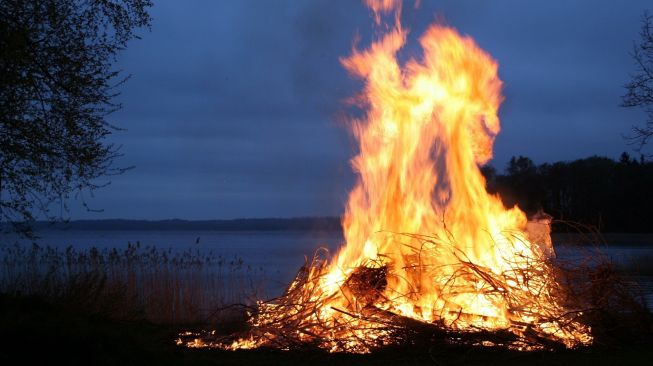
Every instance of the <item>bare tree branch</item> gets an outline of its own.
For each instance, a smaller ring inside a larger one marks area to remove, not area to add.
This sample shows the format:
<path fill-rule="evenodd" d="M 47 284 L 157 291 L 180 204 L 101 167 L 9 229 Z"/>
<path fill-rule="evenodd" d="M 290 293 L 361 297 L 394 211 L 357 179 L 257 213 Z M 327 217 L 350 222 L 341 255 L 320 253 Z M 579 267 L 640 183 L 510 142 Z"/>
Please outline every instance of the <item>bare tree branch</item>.
<path fill-rule="evenodd" d="M 118 89 L 129 77 L 113 67 L 118 53 L 125 48 L 130 40 L 138 37 L 135 33 L 136 29 L 149 27 L 151 20 L 148 10 L 152 5 L 151 0 L 44 0 L 40 1 L 4 0 L 0 2 L 0 113 L 0 229 L 9 228 L 30 236 L 29 224 L 40 215 L 52 220 L 62 218 L 63 210 L 55 215 L 48 212 L 52 206 L 66 207 L 65 201 L 73 195 L 84 198 L 84 191 L 90 192 L 107 184 L 97 180 L 103 177 L 124 172 L 126 168 L 114 168 L 113 161 L 120 156 L 119 147 L 105 141 L 117 128 L 106 120 L 109 114 L 121 108 L 121 104 L 114 102 Z"/>
<path fill-rule="evenodd" d="M 634 43 L 632 54 L 636 67 L 635 72 L 631 77 L 631 81 L 625 85 L 627 92 L 622 98 L 622 106 L 627 107 L 636 107 L 644 109 L 647 115 L 647 118 L 643 126 L 633 126 L 633 134 L 627 138 L 637 147 L 637 151 L 641 152 L 644 147 L 653 136 L 653 15 L 645 10 L 641 20 L 642 24 L 639 36 L 639 41 Z"/>

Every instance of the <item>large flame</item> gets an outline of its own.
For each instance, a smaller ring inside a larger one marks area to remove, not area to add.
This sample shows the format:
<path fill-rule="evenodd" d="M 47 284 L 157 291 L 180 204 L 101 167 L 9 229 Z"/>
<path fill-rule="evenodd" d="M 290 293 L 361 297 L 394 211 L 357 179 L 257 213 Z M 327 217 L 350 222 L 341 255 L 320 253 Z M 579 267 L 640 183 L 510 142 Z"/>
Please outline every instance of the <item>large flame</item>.
<path fill-rule="evenodd" d="M 528 240 L 526 233 L 527 217 L 517 208 L 505 209 L 499 197 L 488 194 L 479 166 L 491 159 L 494 136 L 499 132 L 498 108 L 501 102 L 501 82 L 497 75 L 497 63 L 469 38 L 460 36 L 454 29 L 434 25 L 422 36 L 423 60 L 410 60 L 403 69 L 398 63 L 395 53 L 405 44 L 406 32 L 398 27 L 366 51 L 354 53 L 342 62 L 350 72 L 366 80 L 364 100 L 369 107 L 366 119 L 354 122 L 354 132 L 360 144 L 360 154 L 351 161 L 360 178 L 350 195 L 343 223 L 346 244 L 330 267 L 330 278 L 346 279 L 352 270 L 383 254 L 382 264 L 391 266 L 395 274 L 389 278 L 386 296 L 396 297 L 404 314 L 430 320 L 437 315 L 457 317 L 459 312 L 489 316 L 498 324 L 508 324 L 506 304 L 484 296 L 482 290 L 452 294 L 443 289 L 462 258 L 498 273 L 513 269 L 517 255 L 539 258 L 544 254 Z M 431 255 L 419 256 L 426 248 L 417 248 L 389 233 L 421 233 L 448 240 L 449 247 Z M 477 286 L 473 282 L 456 286 Z"/>
<path fill-rule="evenodd" d="M 516 322 L 529 324 L 541 305 L 557 307 L 551 292 L 554 279 L 545 277 L 527 279 L 516 272 L 543 264 L 553 252 L 546 221 L 529 223 L 524 213 L 516 207 L 507 210 L 498 196 L 488 194 L 479 166 L 491 159 L 493 141 L 500 128 L 497 113 L 503 99 L 501 92 L 502 83 L 497 74 L 498 64 L 470 38 L 461 35 L 452 28 L 436 25 L 431 26 L 420 39 L 424 57 L 400 65 L 396 54 L 406 42 L 407 33 L 399 23 L 366 51 L 356 51 L 341 62 L 352 74 L 366 80 L 362 101 L 367 107 L 366 118 L 354 122 L 354 133 L 360 145 L 360 153 L 351 162 L 359 178 L 349 198 L 343 222 L 346 243 L 329 266 L 323 289 L 328 293 L 338 293 L 347 279 L 360 267 L 386 267 L 390 269 L 382 299 L 388 299 L 375 305 L 412 318 L 432 322 L 437 320 L 461 329 L 476 327 L 491 329 L 507 328 Z M 462 263 L 471 263 L 503 277 L 512 276 L 505 291 L 522 291 L 526 297 L 522 308 L 536 311 L 515 312 L 515 306 L 490 288 L 493 284 L 485 279 L 460 273 Z M 366 302 L 356 302 L 353 296 L 335 296 L 329 306 L 351 308 L 352 303 L 368 307 Z M 585 334 L 559 334 L 555 336 L 571 338 L 570 344 L 576 343 L 578 335 L 586 341 Z M 402 236 L 401 233 L 423 233 L 431 238 Z M 550 325 L 554 334 L 558 328 Z"/>
<path fill-rule="evenodd" d="M 234 342 L 233 348 L 272 345 L 280 341 L 279 336 L 266 330 L 284 322 L 294 322 L 298 338 L 335 351 L 368 351 L 370 342 L 393 343 L 383 339 L 387 330 L 365 317 L 372 311 L 462 331 L 505 330 L 521 336 L 530 332 L 570 347 L 591 342 L 588 328 L 564 316 L 569 313 L 560 297 L 561 291 L 549 262 L 553 254 L 547 222 L 530 222 L 519 208 L 505 208 L 499 197 L 487 193 L 479 166 L 491 159 L 493 141 L 500 128 L 497 113 L 503 98 L 501 94 L 502 83 L 497 74 L 498 64 L 471 39 L 448 27 L 433 24 L 420 38 L 423 56 L 400 65 L 396 54 L 405 44 L 407 36 L 399 21 L 400 1 L 367 1 L 379 22 L 383 13 L 395 11 L 395 22 L 383 36 L 366 50 L 356 50 L 341 62 L 351 74 L 364 80 L 365 88 L 359 100 L 366 110 L 364 118 L 353 121 L 353 132 L 359 144 L 359 153 L 351 162 L 359 178 L 350 195 L 343 221 L 345 244 L 330 262 L 312 265 L 291 284 L 284 302 L 260 304 L 260 312 L 253 320 L 254 329 L 250 337 Z"/>

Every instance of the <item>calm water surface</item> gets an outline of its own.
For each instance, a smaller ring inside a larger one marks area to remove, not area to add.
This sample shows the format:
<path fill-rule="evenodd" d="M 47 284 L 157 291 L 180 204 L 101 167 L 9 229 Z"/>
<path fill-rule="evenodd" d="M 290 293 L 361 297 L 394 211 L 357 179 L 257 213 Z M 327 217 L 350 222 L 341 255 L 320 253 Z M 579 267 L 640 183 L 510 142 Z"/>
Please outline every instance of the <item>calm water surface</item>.
<path fill-rule="evenodd" d="M 250 232 L 198 231 L 116 231 L 112 230 L 102 231 L 78 230 L 48 230 L 39 232 L 38 245 L 46 245 L 63 249 L 69 246 L 79 249 L 87 249 L 94 247 L 101 249 L 126 249 L 129 244 L 139 243 L 141 247 L 153 246 L 161 250 L 169 250 L 182 252 L 188 250 L 197 251 L 227 258 L 242 258 L 244 263 L 256 269 L 258 274 L 263 274 L 264 278 L 258 279 L 265 282 L 265 286 L 272 296 L 278 296 L 305 262 L 306 258 L 310 258 L 320 248 L 325 248 L 334 253 L 343 241 L 341 232 L 335 231 L 321 231 L 317 232 L 297 231 L 254 231 Z M 22 245 L 29 245 L 30 242 L 5 234 L 1 239 L 2 245 L 18 242 Z"/>
<path fill-rule="evenodd" d="M 142 246 L 153 246 L 163 250 L 184 251 L 190 249 L 225 257 L 240 257 L 248 265 L 261 270 L 265 275 L 266 286 L 273 297 L 280 294 L 306 260 L 312 256 L 318 248 L 325 248 L 335 253 L 344 240 L 340 231 L 270 231 L 235 232 L 213 231 L 102 231 L 80 230 L 47 230 L 39 232 L 39 245 L 48 245 L 61 248 L 72 246 L 81 250 L 95 247 L 99 249 L 110 248 L 125 249 L 129 243 L 138 243 Z M 602 247 L 597 249 L 574 246 L 558 245 L 556 249 L 559 258 L 578 260 L 596 255 L 606 255 L 616 263 L 627 264 L 633 262 L 642 263 L 649 259 L 653 262 L 653 242 L 648 245 L 628 245 L 620 242 L 619 245 Z M 649 305 L 653 305 L 653 276 L 640 276 L 633 279 L 644 289 Z M 16 238 L 5 234 L 0 237 L 0 244 L 5 245 L 16 242 Z"/>

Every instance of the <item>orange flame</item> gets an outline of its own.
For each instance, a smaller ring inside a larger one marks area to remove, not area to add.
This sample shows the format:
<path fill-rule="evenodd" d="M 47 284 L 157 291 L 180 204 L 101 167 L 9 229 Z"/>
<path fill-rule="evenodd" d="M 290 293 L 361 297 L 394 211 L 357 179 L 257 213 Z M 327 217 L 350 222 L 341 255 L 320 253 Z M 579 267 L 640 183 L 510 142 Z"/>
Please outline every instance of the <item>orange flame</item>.
<path fill-rule="evenodd" d="M 385 261 L 397 269 L 417 265 L 441 269 L 437 277 L 450 278 L 459 252 L 472 262 L 500 271 L 508 269 L 503 257 L 513 258 L 515 249 L 532 256 L 531 248 L 523 234 L 528 219 L 517 208 L 506 210 L 499 198 L 486 193 L 485 182 L 478 165 L 487 162 L 492 157 L 492 144 L 499 127 L 497 113 L 501 99 L 501 82 L 497 76 L 497 64 L 470 39 L 462 37 L 452 29 L 433 25 L 420 40 L 425 53 L 422 61 L 410 60 L 402 71 L 395 54 L 405 43 L 406 33 L 398 27 L 365 52 L 356 52 L 342 62 L 349 71 L 366 80 L 365 98 L 369 106 L 366 120 L 354 122 L 355 134 L 360 143 L 360 154 L 351 161 L 361 178 L 351 193 L 343 222 L 346 244 L 332 265 L 331 271 L 342 272 L 345 279 L 349 269 L 358 267 L 376 253 L 383 253 Z M 431 270 L 418 273 L 407 271 L 389 284 L 388 288 L 399 294 L 418 292 L 406 305 L 422 308 L 420 316 L 431 319 L 430 312 L 453 306 L 460 308 L 448 309 L 454 314 L 461 310 L 503 317 L 505 310 L 500 304 L 494 305 L 479 293 L 455 299 L 446 298 Z M 455 237 L 455 249 L 432 256 L 417 258 L 411 245 L 399 245 L 395 236 L 382 233 L 422 233 L 441 238 Z M 504 234 L 509 231 L 517 237 L 510 241 Z M 411 310 L 405 310 L 406 315 L 414 316 Z"/>
<path fill-rule="evenodd" d="M 554 255 L 546 219 L 529 223 L 525 214 L 517 208 L 505 208 L 499 197 L 487 193 L 479 166 L 491 160 L 493 140 L 500 129 L 498 110 L 503 99 L 497 63 L 472 40 L 451 28 L 438 25 L 431 26 L 420 39 L 423 56 L 400 65 L 396 53 L 404 46 L 407 36 L 396 15 L 396 22 L 384 36 L 365 50 L 356 50 L 341 62 L 351 74 L 364 80 L 365 88 L 361 100 L 367 111 L 364 118 L 353 121 L 353 130 L 361 151 L 351 162 L 359 178 L 350 195 L 343 221 L 345 244 L 329 264 L 314 265 L 290 285 L 288 294 L 301 294 L 288 305 L 262 302 L 260 314 L 252 320 L 253 326 L 272 326 L 290 318 L 303 328 L 299 340 L 319 338 L 321 346 L 334 351 L 369 352 L 366 341 L 377 340 L 385 344 L 383 330 L 358 316 L 370 308 L 427 323 L 436 323 L 459 331 L 506 330 L 519 335 L 529 331 L 571 347 L 592 342 L 589 328 L 565 317 L 568 311 L 559 295 L 561 291 L 548 260 Z M 230 349 L 260 346 L 275 338 L 274 334 L 264 331 L 228 345 Z M 378 17 L 381 12 L 400 11 L 401 2 L 393 0 L 365 0 Z M 310 312 L 302 313 L 297 303 L 312 307 Z M 362 291 L 351 280 L 357 276 L 362 283 Z M 338 339 L 351 339 L 344 347 Z"/>
<path fill-rule="evenodd" d="M 381 15 L 385 13 L 389 13 L 394 12 L 397 16 L 401 13 L 402 0 L 363 0 L 367 7 L 368 7 L 373 11 L 375 18 L 375 22 L 379 25 L 381 22 Z"/>
<path fill-rule="evenodd" d="M 501 92 L 502 83 L 497 74 L 498 64 L 470 38 L 462 36 L 453 29 L 438 25 L 431 26 L 420 39 L 424 54 L 421 60 L 411 59 L 402 69 L 395 54 L 405 45 L 407 33 L 399 25 L 365 51 L 356 51 L 341 62 L 352 74 L 365 80 L 364 102 L 368 108 L 366 118 L 354 122 L 354 133 L 359 142 L 361 152 L 351 162 L 360 179 L 350 194 L 343 222 L 346 243 L 329 266 L 324 289 L 329 293 L 336 293 L 356 269 L 362 266 L 386 266 L 392 270 L 383 297 L 392 301 L 374 305 L 423 321 L 443 321 L 457 328 L 504 329 L 517 322 L 530 324 L 531 318 L 514 312 L 513 305 L 486 287 L 492 285 L 476 278 L 457 274 L 460 264 L 470 263 L 501 276 L 544 263 L 553 252 L 547 222 L 529 224 L 525 214 L 516 207 L 509 209 L 504 207 L 499 197 L 487 193 L 479 166 L 491 159 L 494 138 L 500 129 L 497 113 L 503 99 Z M 504 291 L 522 291 L 533 308 L 542 305 L 565 312 L 551 299 L 555 278 L 532 279 L 530 285 L 517 275 L 507 283 L 515 288 Z M 569 338 L 568 345 L 591 341 L 587 329 L 576 334 L 557 334 L 556 337 Z M 351 297 L 341 296 L 330 302 L 333 307 L 351 307 Z M 430 237 L 425 248 L 423 238 L 399 237 L 400 233 L 425 233 Z"/>

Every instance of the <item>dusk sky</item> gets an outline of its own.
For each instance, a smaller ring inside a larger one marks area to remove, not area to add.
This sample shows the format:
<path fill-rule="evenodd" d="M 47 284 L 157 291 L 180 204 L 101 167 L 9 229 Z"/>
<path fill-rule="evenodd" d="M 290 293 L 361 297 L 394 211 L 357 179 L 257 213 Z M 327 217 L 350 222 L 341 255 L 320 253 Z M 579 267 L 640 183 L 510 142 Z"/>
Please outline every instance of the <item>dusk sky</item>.
<path fill-rule="evenodd" d="M 135 219 L 210 219 L 252 217 L 290 217 L 341 214 L 354 178 L 348 161 L 357 151 L 342 116 L 348 112 L 342 101 L 358 91 L 362 83 L 349 77 L 338 61 L 350 53 L 353 39 L 359 37 L 364 48 L 375 35 L 371 13 L 358 1 L 248 1 L 209 1 L 157 2 L 151 12 L 154 19 L 151 32 L 144 31 L 120 57 L 118 67 L 133 75 L 119 97 L 125 108 L 109 117 L 110 122 L 125 129 L 110 140 L 122 146 L 123 157 L 116 161 L 116 166 L 136 166 L 133 170 L 111 179 L 111 184 L 87 199 L 89 205 L 103 213 L 85 212 L 78 200 L 70 203 L 72 219 L 130 218 Z M 623 138 L 634 124 L 644 122 L 644 113 L 618 106 L 634 64 L 629 52 L 638 36 L 641 16 L 651 0 L 625 1 L 499 1 L 423 0 L 416 10 L 412 1 L 405 3 L 402 23 L 412 31 L 402 57 L 420 56 L 415 40 L 434 20 L 442 21 L 471 36 L 498 61 L 506 99 L 500 112 L 502 131 L 496 139 L 493 166 L 502 171 L 512 155 L 525 155 L 540 163 L 599 155 L 617 158 L 622 151 L 633 151 Z"/>

